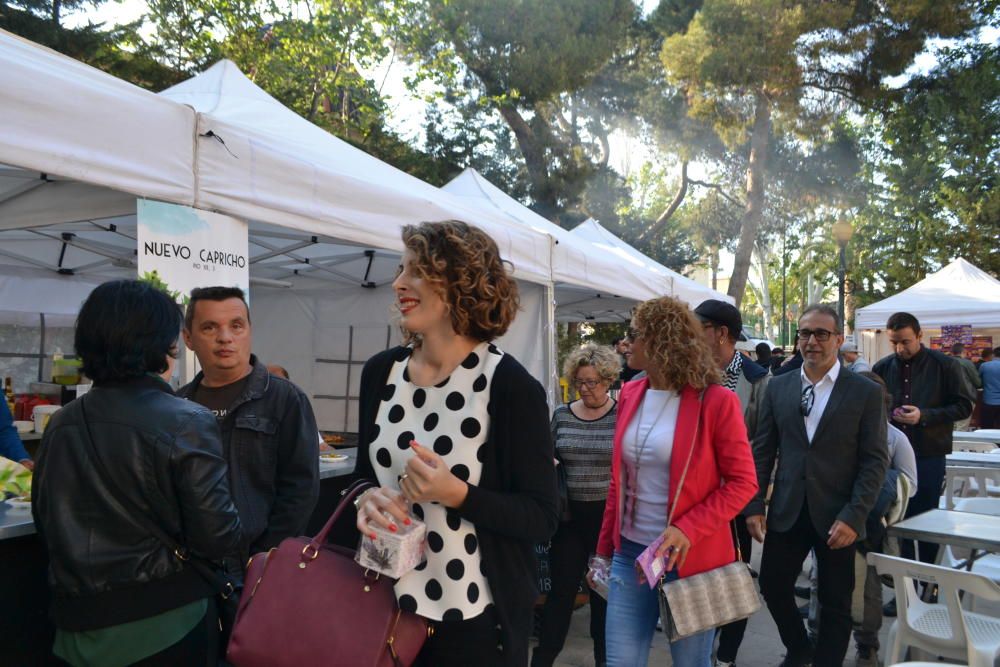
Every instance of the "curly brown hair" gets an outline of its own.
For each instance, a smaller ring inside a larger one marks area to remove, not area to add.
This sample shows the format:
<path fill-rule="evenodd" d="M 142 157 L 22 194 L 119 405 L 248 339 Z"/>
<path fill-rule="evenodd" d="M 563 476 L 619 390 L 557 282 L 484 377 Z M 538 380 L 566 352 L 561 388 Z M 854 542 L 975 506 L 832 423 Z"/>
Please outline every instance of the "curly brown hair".
<path fill-rule="evenodd" d="M 687 304 L 673 297 L 660 297 L 642 303 L 635 309 L 632 320 L 633 331 L 642 341 L 650 364 L 658 368 L 669 387 L 678 391 L 687 384 L 698 390 L 704 389 L 710 384 L 721 382 L 720 372 L 703 337 L 701 324 Z"/>
<path fill-rule="evenodd" d="M 460 221 L 424 222 L 417 225 L 405 225 L 402 231 L 403 246 L 414 254 L 414 270 L 438 292 L 447 305 L 453 328 L 456 333 L 481 341 L 489 341 L 501 336 L 506 332 L 519 309 L 519 293 L 517 283 L 509 274 L 495 242 L 490 236 L 480 229 Z M 419 336 L 403 329 L 407 342 L 419 343 Z"/>

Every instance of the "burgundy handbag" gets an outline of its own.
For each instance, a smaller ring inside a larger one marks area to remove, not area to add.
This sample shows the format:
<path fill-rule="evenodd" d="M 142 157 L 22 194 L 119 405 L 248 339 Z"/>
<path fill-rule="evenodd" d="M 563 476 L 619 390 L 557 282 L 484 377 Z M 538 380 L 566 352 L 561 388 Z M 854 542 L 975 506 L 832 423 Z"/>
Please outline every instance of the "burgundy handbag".
<path fill-rule="evenodd" d="M 354 551 L 325 543 L 327 535 L 347 506 L 369 485 L 359 481 L 348 488 L 334 513 L 316 536 L 289 538 L 267 553 L 256 554 L 249 563 L 244 589 L 227 652 L 227 660 L 236 667 L 299 667 L 317 664 L 332 667 L 406 667 L 414 662 L 429 632 L 427 620 L 398 608 L 391 580 L 365 570 L 353 560 Z"/>

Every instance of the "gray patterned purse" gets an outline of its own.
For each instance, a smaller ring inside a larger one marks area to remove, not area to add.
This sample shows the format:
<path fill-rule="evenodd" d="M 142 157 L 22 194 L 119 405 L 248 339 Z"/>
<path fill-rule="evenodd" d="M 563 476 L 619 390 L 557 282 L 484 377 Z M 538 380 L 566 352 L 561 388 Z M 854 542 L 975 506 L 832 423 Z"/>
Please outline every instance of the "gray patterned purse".
<path fill-rule="evenodd" d="M 749 565 L 742 561 L 739 543 L 735 535 L 735 527 L 730 523 L 733 530 L 737 556 L 736 561 L 709 571 L 667 582 L 661 578 L 658 595 L 661 619 L 665 633 L 672 642 L 749 617 L 761 607 L 761 602 L 750 572 Z M 667 526 L 671 524 L 674 512 L 692 457 L 700 427 L 701 413 L 699 409 L 699 420 L 693 440 L 668 518 Z"/>

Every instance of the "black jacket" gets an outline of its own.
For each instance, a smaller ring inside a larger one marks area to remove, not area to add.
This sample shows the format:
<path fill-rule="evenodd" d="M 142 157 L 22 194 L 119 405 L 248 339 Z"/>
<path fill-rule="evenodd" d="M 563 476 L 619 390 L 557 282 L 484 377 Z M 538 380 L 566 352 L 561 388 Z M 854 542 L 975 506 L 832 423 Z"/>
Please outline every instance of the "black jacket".
<path fill-rule="evenodd" d="M 548 542 L 558 526 L 558 495 L 547 404 L 542 386 L 510 355 L 505 355 L 496 368 L 490 388 L 490 430 L 486 445 L 480 484 L 469 486 L 468 495 L 458 513 L 476 526 L 482 560 L 499 620 L 506 665 L 522 667 L 528 663 L 528 641 L 532 628 L 532 610 L 537 594 L 537 571 L 534 544 Z M 357 478 L 377 481 L 369 455 L 381 390 L 395 361 L 407 358 L 407 348 L 397 347 L 375 355 L 365 364 L 361 380 Z"/>
<path fill-rule="evenodd" d="M 306 395 L 294 384 L 282 378 L 271 375 L 255 356 L 251 356 L 252 371 L 244 392 L 229 409 L 221 424 L 224 457 L 229 465 L 229 478 L 234 500 L 241 519 L 245 541 L 241 561 L 245 564 L 247 555 L 267 551 L 286 538 L 302 535 L 319 496 L 319 435 L 313 411 Z M 200 372 L 193 381 L 178 391 L 180 397 L 191 399 L 204 374 Z"/>
<path fill-rule="evenodd" d="M 53 597 L 52 614 L 57 626 L 69 630 L 89 630 L 149 617 L 213 594 L 207 583 L 134 519 L 132 513 L 115 501 L 95 469 L 86 446 L 81 401 L 85 405 L 94 447 L 110 476 L 117 482 L 120 492 L 167 533 L 195 554 L 215 561 L 236 553 L 241 539 L 240 522 L 230 494 L 220 439 L 214 417 L 206 409 L 175 397 L 167 384 L 154 377 L 144 377 L 125 382 L 101 384 L 54 414 L 44 434 L 34 472 L 32 510 L 37 528 L 49 552 L 49 582 Z"/>
<path fill-rule="evenodd" d="M 767 528 L 776 532 L 786 532 L 792 528 L 806 505 L 817 535 L 826 535 L 836 519 L 846 523 L 863 539 L 865 535 L 866 520 L 881 488 L 888 464 L 885 408 L 881 389 L 877 384 L 842 367 L 811 441 L 808 437 L 804 419 L 800 411 L 802 381 L 799 373 L 786 373 L 772 379 L 763 400 L 757 429 L 752 442 L 759 486 L 758 492 L 745 511 L 747 516 L 764 514 L 766 490 L 777 458 L 773 489 L 767 513 Z"/>
<path fill-rule="evenodd" d="M 911 426 L 896 424 L 908 437 L 917 457 L 934 456 L 944 456 L 952 452 L 954 423 L 970 416 L 976 396 L 958 363 L 953 359 L 941 353 L 921 346 L 921 350 L 911 360 L 911 381 L 913 386 L 909 400 L 904 400 L 904 385 L 902 371 L 903 362 L 897 355 L 892 354 L 878 361 L 872 371 L 884 379 L 893 398 L 893 406 L 897 407 L 905 404 L 914 405 L 920 409 L 921 419 L 919 424 Z"/>

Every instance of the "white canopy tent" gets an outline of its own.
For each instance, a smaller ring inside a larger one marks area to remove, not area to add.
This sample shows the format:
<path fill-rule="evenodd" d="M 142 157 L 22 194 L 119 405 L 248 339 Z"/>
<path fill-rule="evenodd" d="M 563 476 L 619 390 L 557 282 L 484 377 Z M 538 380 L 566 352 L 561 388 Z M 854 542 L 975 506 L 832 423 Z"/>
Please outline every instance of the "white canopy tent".
<path fill-rule="evenodd" d="M 135 197 L 147 197 L 235 215 L 249 220 L 255 349 L 262 357 L 290 368 L 295 380 L 314 398 L 322 427 L 353 431 L 360 362 L 397 338 L 390 321 L 391 282 L 398 260 L 400 226 L 425 220 L 463 219 L 481 226 L 495 238 L 522 286 L 524 312 L 501 343 L 551 389 L 552 340 L 539 344 L 539 332 L 551 332 L 550 237 L 470 209 L 458 200 L 369 156 L 313 126 L 269 97 L 227 61 L 157 96 L 52 52 L 0 31 L 0 107 L 6 112 L 0 139 L 0 185 L 0 295 L 32 292 L 34 303 L 4 299 L 3 305 L 68 317 L 87 290 L 64 290 L 58 286 L 135 275 Z M 5 321 L 24 318 L 25 310 L 10 310 Z M 48 272 L 51 281 L 39 281 L 30 269 Z"/>
<path fill-rule="evenodd" d="M 718 299 L 734 304 L 734 298 L 703 285 L 668 268 L 645 255 L 609 231 L 591 217 L 571 230 L 571 234 L 587 241 L 604 253 L 618 258 L 622 264 L 640 264 L 649 272 L 658 276 L 666 286 L 666 291 L 655 296 L 668 295 L 684 300 L 693 308 L 706 299 Z"/>
<path fill-rule="evenodd" d="M 937 272 L 893 296 L 857 310 L 855 317 L 855 330 L 862 332 L 861 341 L 864 351 L 872 361 L 890 352 L 887 342 L 883 341 L 884 335 L 880 335 L 890 315 L 896 312 L 909 312 L 917 318 L 924 332 L 938 330 L 944 325 L 969 325 L 988 334 L 1000 329 L 1000 281 L 962 258 L 958 258 Z"/>
<path fill-rule="evenodd" d="M 556 317 L 561 321 L 626 321 L 630 310 L 637 302 L 657 296 L 663 277 L 629 256 L 625 261 L 582 239 L 539 215 L 501 190 L 472 168 L 466 168 L 461 174 L 441 188 L 465 199 L 478 210 L 488 213 L 502 213 L 517 224 L 552 237 L 554 244 L 552 252 L 552 277 L 556 284 Z"/>

